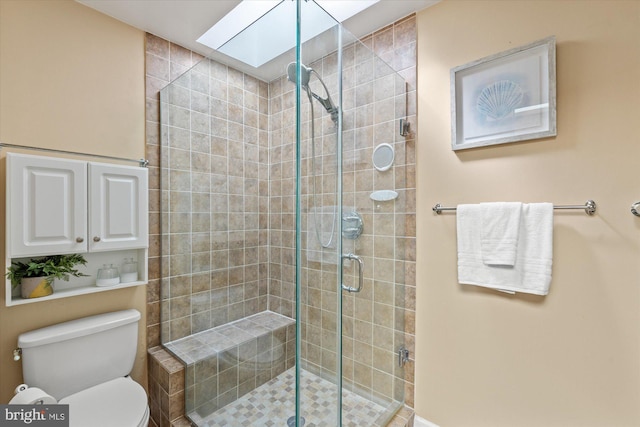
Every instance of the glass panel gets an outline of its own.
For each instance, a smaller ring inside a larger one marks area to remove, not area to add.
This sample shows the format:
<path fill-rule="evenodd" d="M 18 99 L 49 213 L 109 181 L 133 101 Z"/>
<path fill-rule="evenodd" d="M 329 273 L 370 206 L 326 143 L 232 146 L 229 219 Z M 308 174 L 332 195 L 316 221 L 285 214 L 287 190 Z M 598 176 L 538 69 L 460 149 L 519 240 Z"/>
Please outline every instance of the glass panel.
<path fill-rule="evenodd" d="M 404 137 L 399 136 L 399 118 L 406 118 L 406 90 L 404 80 L 388 65 L 361 42 L 345 44 L 343 51 L 343 196 L 345 224 L 358 224 L 358 220 L 348 218 L 360 218 L 363 224 L 362 233 L 357 239 L 350 238 L 343 232 L 343 252 L 353 252 L 364 261 L 364 284 L 361 292 L 343 292 L 343 378 L 344 388 L 355 394 L 355 402 L 344 397 L 343 412 L 346 417 L 349 406 L 357 406 L 357 399 L 364 398 L 368 401 L 367 414 L 357 414 L 357 418 L 368 417 L 367 425 L 384 427 L 404 401 L 404 374 L 398 364 L 398 351 L 404 344 L 404 262 L 406 185 L 405 174 L 406 149 Z M 386 143 L 393 151 L 392 161 L 378 170 L 373 163 L 374 149 Z M 344 283 L 354 287 L 358 282 L 357 262 L 344 263 Z"/>
<path fill-rule="evenodd" d="M 268 185 L 268 84 L 212 60 L 204 59 L 161 91 L 162 140 L 161 155 L 162 227 L 162 339 L 165 346 L 186 363 L 185 402 L 187 416 L 201 426 L 211 419 L 234 419 L 229 404 L 246 397 L 258 387 L 270 381 L 293 366 L 295 358 L 295 326 L 292 317 L 293 303 L 279 305 L 278 310 L 268 311 L 268 276 L 269 268 L 268 239 Z"/>
<path fill-rule="evenodd" d="M 341 295 L 340 289 L 341 271 L 341 203 L 340 190 L 342 122 L 340 112 L 341 93 L 340 89 L 341 73 L 340 27 L 334 20 L 331 28 L 314 38 L 303 42 L 300 51 L 299 107 L 300 189 L 300 234 L 301 240 L 300 267 L 300 317 L 301 337 L 299 362 L 300 372 L 299 390 L 300 396 L 300 414 L 307 422 L 316 425 L 341 425 Z M 332 19 L 314 2 L 302 2 L 301 15 L 302 30 L 311 22 Z"/>

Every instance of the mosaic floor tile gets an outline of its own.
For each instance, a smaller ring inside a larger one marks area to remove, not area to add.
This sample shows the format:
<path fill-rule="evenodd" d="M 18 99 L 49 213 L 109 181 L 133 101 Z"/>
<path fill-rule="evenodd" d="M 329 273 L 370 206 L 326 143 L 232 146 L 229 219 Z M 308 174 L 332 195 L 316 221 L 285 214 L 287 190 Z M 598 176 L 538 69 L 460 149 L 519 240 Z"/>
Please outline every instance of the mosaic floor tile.
<path fill-rule="evenodd" d="M 254 427 L 286 427 L 288 418 L 295 414 L 295 370 L 292 368 L 232 403 L 203 419 L 196 413 L 188 414 L 199 427 L 239 427 L 243 426 Z M 336 427 L 337 419 L 335 412 L 336 390 L 335 385 L 309 372 L 302 370 L 301 378 L 303 393 L 301 397 L 302 415 L 306 419 L 305 427 Z M 343 427 L 366 427 L 385 426 L 394 411 L 395 407 L 385 407 L 370 401 L 350 391 L 343 390 Z"/>

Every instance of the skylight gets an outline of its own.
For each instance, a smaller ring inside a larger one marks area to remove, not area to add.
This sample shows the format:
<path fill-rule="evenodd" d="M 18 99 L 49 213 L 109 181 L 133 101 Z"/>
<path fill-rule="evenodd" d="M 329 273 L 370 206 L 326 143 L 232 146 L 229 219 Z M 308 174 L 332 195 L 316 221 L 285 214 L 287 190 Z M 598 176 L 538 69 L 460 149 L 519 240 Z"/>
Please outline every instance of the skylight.
<path fill-rule="evenodd" d="M 291 49 L 295 46 L 296 4 L 294 0 L 244 0 L 200 37 L 196 41 L 252 66 L 257 68 Z M 316 3 L 332 16 L 327 15 L 317 6 L 303 10 L 304 23 L 301 36 L 303 42 L 309 40 L 336 25 L 336 21 L 342 22 L 378 2 L 380 0 L 318 0 L 310 3 Z M 306 17 L 313 12 L 314 17 Z"/>

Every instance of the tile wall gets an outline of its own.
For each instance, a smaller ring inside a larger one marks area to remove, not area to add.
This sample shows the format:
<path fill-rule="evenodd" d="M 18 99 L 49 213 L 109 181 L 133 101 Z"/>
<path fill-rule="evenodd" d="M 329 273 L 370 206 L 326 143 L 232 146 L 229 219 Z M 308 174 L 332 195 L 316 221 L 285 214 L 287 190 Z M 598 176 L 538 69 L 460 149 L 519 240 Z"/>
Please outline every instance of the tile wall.
<path fill-rule="evenodd" d="M 403 266 L 397 266 L 395 272 L 397 284 L 405 282 L 401 292 L 396 292 L 395 307 L 404 306 L 403 310 L 395 310 L 396 325 L 403 323 L 403 340 L 411 358 L 402 370 L 404 381 L 404 400 L 406 405 L 414 407 L 414 365 L 415 345 L 416 245 L 416 185 L 415 172 L 416 168 L 415 153 L 417 128 L 416 59 L 417 54 L 416 31 L 416 19 L 415 14 L 406 17 L 362 39 L 362 43 L 368 47 L 380 58 L 392 67 L 407 82 L 406 117 L 410 124 L 410 130 L 404 142 L 404 155 L 403 166 L 398 169 L 395 175 L 397 188 L 404 188 L 404 224 L 396 222 L 396 235 L 400 244 L 396 249 L 397 258 L 403 260 Z M 403 291 L 404 295 L 404 302 L 400 302 Z M 398 125 L 397 121 L 393 124 Z"/>
<path fill-rule="evenodd" d="M 169 124 L 162 128 L 162 141 L 168 145 L 161 160 L 162 201 L 166 204 L 168 215 L 162 219 L 164 234 L 168 239 L 168 251 L 163 259 L 165 277 L 162 307 L 164 321 L 168 322 L 162 329 L 164 343 L 267 310 L 267 288 L 268 176 L 268 96 L 266 83 L 214 61 L 203 59 L 161 93 Z"/>

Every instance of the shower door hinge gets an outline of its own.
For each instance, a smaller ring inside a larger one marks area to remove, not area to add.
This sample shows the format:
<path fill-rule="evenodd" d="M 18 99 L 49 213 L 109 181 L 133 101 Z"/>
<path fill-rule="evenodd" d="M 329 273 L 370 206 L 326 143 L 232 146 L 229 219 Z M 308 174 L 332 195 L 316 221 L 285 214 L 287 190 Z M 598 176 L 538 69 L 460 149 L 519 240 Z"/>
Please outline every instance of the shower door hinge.
<path fill-rule="evenodd" d="M 398 361 L 399 367 L 403 367 L 409 360 L 409 350 L 407 349 L 403 346 L 402 345 L 398 351 Z"/>
<path fill-rule="evenodd" d="M 399 134 L 404 137 L 408 136 L 410 132 L 410 122 L 407 121 L 407 119 L 400 119 Z"/>

